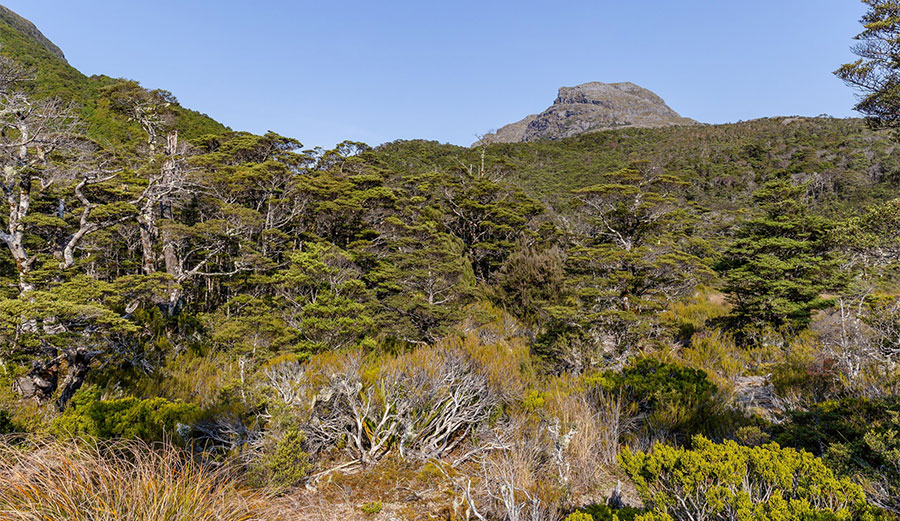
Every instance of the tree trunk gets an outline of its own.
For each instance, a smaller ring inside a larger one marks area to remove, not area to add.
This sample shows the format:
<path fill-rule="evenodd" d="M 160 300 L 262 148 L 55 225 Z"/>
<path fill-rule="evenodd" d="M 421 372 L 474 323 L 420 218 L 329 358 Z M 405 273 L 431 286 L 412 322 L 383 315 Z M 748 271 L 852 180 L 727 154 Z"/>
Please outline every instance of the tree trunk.
<path fill-rule="evenodd" d="M 170 316 L 176 314 L 179 308 L 182 295 L 180 283 L 184 277 L 183 269 L 177 250 L 176 241 L 169 230 L 164 228 L 160 231 L 163 256 L 166 272 L 173 280 L 169 282 L 167 311 Z M 176 183 L 177 171 L 177 164 L 175 158 L 177 153 L 178 137 L 177 131 L 173 131 L 168 134 L 165 151 L 165 160 L 162 170 L 162 185 L 166 187 L 174 187 Z M 174 217 L 171 199 L 167 197 L 160 200 L 160 208 L 161 218 L 173 221 Z"/>
<path fill-rule="evenodd" d="M 162 170 L 162 181 L 163 186 L 170 186 L 174 184 L 177 166 L 175 160 L 175 156 L 177 152 L 178 135 L 176 130 L 167 135 L 167 142 L 165 150 L 165 160 Z M 162 229 L 161 234 L 163 256 L 167 273 L 177 279 L 180 276 L 181 268 L 177 253 L 175 242 L 168 230 Z M 172 204 L 168 197 L 160 200 L 160 211 L 162 219 L 173 220 L 173 215 Z"/>
<path fill-rule="evenodd" d="M 78 348 L 66 352 L 65 355 L 68 365 L 68 369 L 63 384 L 63 389 L 57 402 L 57 408 L 60 412 L 64 411 L 68 403 L 72 397 L 83 384 L 90 369 L 90 362 L 96 354 L 84 348 Z"/>
<path fill-rule="evenodd" d="M 142 261 L 142 270 L 145 275 L 152 275 L 156 270 L 155 256 L 153 250 L 154 237 L 156 228 L 156 222 L 154 212 L 154 200 L 148 196 L 140 210 L 137 219 L 139 226 L 143 260 Z"/>

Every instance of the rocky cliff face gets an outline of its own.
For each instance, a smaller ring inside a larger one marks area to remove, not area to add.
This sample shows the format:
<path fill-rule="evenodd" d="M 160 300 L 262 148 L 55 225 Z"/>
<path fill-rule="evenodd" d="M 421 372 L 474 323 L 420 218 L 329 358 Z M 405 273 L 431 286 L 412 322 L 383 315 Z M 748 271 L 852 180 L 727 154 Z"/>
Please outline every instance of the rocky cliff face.
<path fill-rule="evenodd" d="M 494 133 L 484 137 L 491 142 L 523 142 L 547 139 L 559 139 L 593 131 L 625 127 L 657 127 L 677 125 L 697 125 L 696 121 L 681 116 L 665 104 L 664 100 L 652 92 L 632 83 L 611 83 L 591 82 L 573 87 L 561 87 L 554 103 L 542 113 L 528 116 L 521 121 L 504 126 Z"/>

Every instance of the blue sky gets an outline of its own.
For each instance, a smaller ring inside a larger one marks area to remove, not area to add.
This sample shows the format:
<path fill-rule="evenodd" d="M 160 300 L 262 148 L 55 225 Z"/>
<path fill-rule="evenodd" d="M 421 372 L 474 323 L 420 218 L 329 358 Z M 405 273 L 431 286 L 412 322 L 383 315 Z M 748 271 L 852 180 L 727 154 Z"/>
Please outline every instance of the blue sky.
<path fill-rule="evenodd" d="M 65 52 L 70 63 L 86 74 L 104 74 L 138 80 L 147 87 L 171 90 L 185 106 L 204 112 L 235 129 L 257 132 L 272 130 L 301 140 L 306 146 L 330 146 L 347 138 L 375 144 L 396 139 L 423 138 L 466 145 L 474 141 L 476 135 L 542 110 L 554 100 L 557 88 L 592 81 L 631 81 L 654 91 L 682 115 L 713 124 L 777 115 L 853 115 L 854 93 L 830 73 L 853 57 L 849 50 L 864 8 L 857 0 L 607 0 L 558 2 L 509 1 L 383 2 L 156 0 L 151 2 L 110 0 L 0 0 L 3 4 L 32 21 Z"/>

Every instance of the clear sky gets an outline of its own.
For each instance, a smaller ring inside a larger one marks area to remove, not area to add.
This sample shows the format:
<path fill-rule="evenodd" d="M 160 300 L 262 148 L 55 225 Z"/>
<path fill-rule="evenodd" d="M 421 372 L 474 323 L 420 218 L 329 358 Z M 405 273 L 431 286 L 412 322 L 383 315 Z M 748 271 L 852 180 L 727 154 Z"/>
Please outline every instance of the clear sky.
<path fill-rule="evenodd" d="M 331 146 L 348 138 L 374 144 L 396 139 L 423 138 L 468 145 L 477 135 L 550 106 L 558 88 L 590 81 L 631 81 L 654 91 L 682 115 L 713 124 L 778 115 L 853 115 L 854 93 L 830 73 L 853 56 L 849 50 L 864 8 L 858 0 L 605 0 L 560 2 L 469 0 L 421 1 L 159 0 L 0 0 L 3 4 L 34 22 L 44 34 L 62 48 L 71 64 L 86 74 L 104 74 L 138 80 L 146 87 L 171 90 L 185 106 L 206 113 L 234 129 L 261 132 L 272 130 L 301 140 L 306 146 Z"/>

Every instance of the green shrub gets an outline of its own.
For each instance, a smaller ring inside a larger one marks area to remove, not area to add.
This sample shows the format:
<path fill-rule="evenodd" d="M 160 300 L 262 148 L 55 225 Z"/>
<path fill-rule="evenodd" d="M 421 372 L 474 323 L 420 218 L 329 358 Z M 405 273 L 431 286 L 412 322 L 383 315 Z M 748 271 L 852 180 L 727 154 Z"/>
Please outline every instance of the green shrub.
<path fill-rule="evenodd" d="M 290 488 L 300 483 L 307 475 L 311 467 L 309 454 L 304 450 L 305 435 L 299 428 L 293 427 L 285 430 L 271 448 L 266 451 L 261 459 L 251 470 L 251 475 L 260 485 L 267 486 L 280 490 Z"/>
<path fill-rule="evenodd" d="M 735 432 L 735 438 L 740 444 L 748 446 L 758 446 L 770 442 L 770 435 L 758 426 L 754 425 L 749 425 L 738 428 Z"/>
<path fill-rule="evenodd" d="M 807 452 L 781 447 L 774 443 L 753 447 L 746 447 L 732 441 L 716 444 L 701 436 L 693 438 L 693 449 L 678 448 L 659 444 L 649 453 L 633 452 L 626 447 L 620 455 L 621 467 L 631 477 L 649 513 L 638 516 L 641 521 L 710 519 L 715 520 L 751 519 L 761 521 L 813 519 L 873 519 L 878 513 L 868 506 L 863 489 L 846 478 L 840 479 L 819 459 Z"/>
<path fill-rule="evenodd" d="M 633 521 L 637 515 L 644 511 L 633 507 L 624 506 L 620 508 L 613 508 L 604 504 L 594 504 L 579 508 L 579 510 L 567 517 L 565 521 L 569 521 L 572 516 L 579 515 L 583 517 L 573 519 L 580 519 L 586 521 Z"/>
<path fill-rule="evenodd" d="M 535 390 L 529 390 L 525 395 L 523 402 L 523 406 L 526 410 L 533 411 L 541 409 L 545 406 L 548 395 L 548 393 Z"/>
<path fill-rule="evenodd" d="M 182 402 L 173 402 L 162 398 L 140 399 L 132 397 L 110 400 L 101 400 L 99 388 L 85 388 L 74 396 L 66 412 L 54 420 L 51 429 L 54 434 L 64 436 L 85 435 L 100 438 L 117 438 L 140 439 L 147 441 L 156 441 L 175 436 L 186 436 L 186 432 L 178 432 L 181 425 L 189 424 L 196 420 L 200 412 L 196 405 Z"/>
<path fill-rule="evenodd" d="M 591 515 L 581 511 L 577 511 L 568 515 L 563 521 L 595 521 Z"/>
<path fill-rule="evenodd" d="M 885 483 L 872 491 L 880 496 L 878 502 L 900 512 L 900 396 L 882 399 L 849 398 L 828 401 L 813 405 L 807 411 L 792 411 L 788 413 L 788 421 L 781 424 L 774 431 L 774 439 L 780 444 L 806 450 L 822 457 L 829 466 L 840 474 L 852 477 L 862 483 Z"/>
<path fill-rule="evenodd" d="M 609 371 L 604 374 L 603 386 L 623 394 L 638 403 L 642 413 L 646 415 L 647 428 L 653 433 L 673 435 L 678 438 L 687 438 L 694 434 L 718 434 L 728 425 L 722 415 L 721 399 L 717 386 L 708 379 L 704 371 L 661 362 L 653 359 L 644 358 L 619 373 Z"/>
<path fill-rule="evenodd" d="M 9 434 L 17 431 L 16 427 L 13 423 L 10 415 L 7 411 L 0 409 L 0 435 Z"/>
<path fill-rule="evenodd" d="M 383 504 L 379 501 L 369 502 L 364 504 L 360 507 L 363 512 L 367 515 L 372 515 L 376 514 L 382 510 Z"/>

